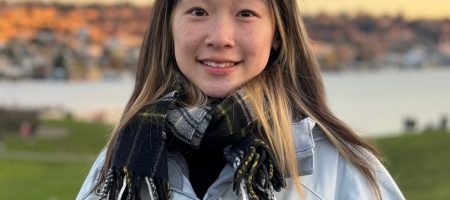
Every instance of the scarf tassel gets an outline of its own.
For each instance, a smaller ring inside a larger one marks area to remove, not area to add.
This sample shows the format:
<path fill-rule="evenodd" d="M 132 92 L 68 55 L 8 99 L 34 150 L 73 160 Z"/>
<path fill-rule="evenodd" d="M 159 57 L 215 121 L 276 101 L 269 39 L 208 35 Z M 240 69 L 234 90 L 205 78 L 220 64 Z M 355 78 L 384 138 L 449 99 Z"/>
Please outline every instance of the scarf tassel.
<path fill-rule="evenodd" d="M 245 143 L 234 148 L 235 155 L 242 155 L 240 164 L 236 167 L 234 176 L 233 189 L 238 196 L 241 192 L 248 194 L 248 199 L 253 200 L 271 200 L 275 199 L 274 195 L 274 191 L 280 191 L 282 187 L 285 187 L 285 181 L 276 163 L 273 155 L 266 143 L 259 139 L 253 138 L 253 140 L 242 141 Z M 247 146 L 250 141 L 251 145 L 243 151 L 238 149 L 240 147 Z M 241 190 L 237 190 L 239 186 Z M 235 152 L 244 152 L 242 153 L 237 153 Z"/>
<path fill-rule="evenodd" d="M 137 198 L 138 192 L 138 188 L 141 178 L 142 177 L 136 176 L 132 176 L 126 168 L 122 170 L 109 169 L 107 176 L 100 194 L 98 194 L 100 200 L 133 200 Z M 144 177 L 145 185 L 146 183 L 150 196 L 151 200 L 168 200 L 171 198 L 170 191 L 170 187 L 169 182 L 159 178 L 154 178 Z"/>

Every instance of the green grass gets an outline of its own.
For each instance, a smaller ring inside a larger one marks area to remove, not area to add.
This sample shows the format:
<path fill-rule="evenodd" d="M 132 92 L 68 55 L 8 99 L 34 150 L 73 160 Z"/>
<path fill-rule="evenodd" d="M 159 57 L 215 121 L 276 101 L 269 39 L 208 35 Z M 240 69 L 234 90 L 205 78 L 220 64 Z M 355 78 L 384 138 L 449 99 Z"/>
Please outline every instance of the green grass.
<path fill-rule="evenodd" d="M 44 138 L 35 138 L 31 140 L 25 141 L 14 135 L 9 135 L 4 138 L 6 145 L 6 151 L 24 151 L 79 154 L 92 156 L 92 161 L 88 163 L 83 162 L 77 163 L 66 163 L 42 161 L 33 161 L 13 160 L 4 158 L 0 158 L 0 200 L 13 200 L 74 200 L 90 168 L 91 164 L 106 142 L 107 136 L 112 127 L 104 125 L 92 123 L 72 121 L 44 121 L 41 125 L 46 126 L 66 127 L 69 132 L 68 137 L 56 139 Z"/>
<path fill-rule="evenodd" d="M 426 199 L 441 200 L 450 200 L 450 150 L 450 133 L 438 132 L 428 132 L 420 135 L 405 135 L 378 139 L 373 141 L 385 155 L 386 161 L 386 166 L 398 184 L 407 199 L 412 200 Z M 0 158 L 0 199 L 29 200 L 57 200 L 74 199 L 89 170 L 91 163 L 67 163 L 15 160 Z M 55 139 L 36 138 L 30 141 L 24 141 L 14 136 L 5 137 L 7 151 L 18 150 L 22 151 L 59 152 L 91 155 L 96 155 L 104 145 L 111 127 L 106 125 L 73 121 L 44 121 L 42 125 L 49 126 L 66 127 L 70 133 L 67 138 Z"/>
<path fill-rule="evenodd" d="M 425 199 L 442 200 L 450 200 L 450 133 L 446 132 L 428 132 L 418 135 L 406 135 L 379 139 L 375 142 L 386 157 L 386 166 L 396 181 L 408 200 L 421 200 Z"/>
<path fill-rule="evenodd" d="M 0 159 L 0 199 L 9 200 L 51 200 L 75 199 L 77 193 L 89 170 L 89 165 L 75 164 L 69 164 L 28 161 L 21 161 Z"/>
<path fill-rule="evenodd" d="M 5 141 L 8 150 L 34 151 L 43 152 L 56 152 L 90 154 L 97 154 L 99 150 L 105 145 L 108 135 L 111 131 L 112 127 L 101 124 L 76 121 L 43 121 L 41 125 L 42 126 L 66 127 L 69 132 L 68 137 L 60 139 L 60 138 L 53 139 L 49 138 L 36 138 L 26 141 L 14 135 L 9 135 L 5 137 Z"/>

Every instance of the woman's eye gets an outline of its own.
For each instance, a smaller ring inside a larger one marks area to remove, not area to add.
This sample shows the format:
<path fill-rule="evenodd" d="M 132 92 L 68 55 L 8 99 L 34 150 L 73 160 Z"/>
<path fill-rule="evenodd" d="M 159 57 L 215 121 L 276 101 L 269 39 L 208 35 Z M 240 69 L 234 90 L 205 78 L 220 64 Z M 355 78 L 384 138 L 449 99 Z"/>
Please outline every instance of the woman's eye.
<path fill-rule="evenodd" d="M 200 8 L 194 8 L 190 10 L 189 13 L 195 16 L 206 16 L 207 14 L 207 13 L 204 9 Z"/>
<path fill-rule="evenodd" d="M 243 17 L 251 17 L 256 16 L 254 12 L 250 10 L 244 10 L 240 12 L 239 12 L 238 16 Z"/>

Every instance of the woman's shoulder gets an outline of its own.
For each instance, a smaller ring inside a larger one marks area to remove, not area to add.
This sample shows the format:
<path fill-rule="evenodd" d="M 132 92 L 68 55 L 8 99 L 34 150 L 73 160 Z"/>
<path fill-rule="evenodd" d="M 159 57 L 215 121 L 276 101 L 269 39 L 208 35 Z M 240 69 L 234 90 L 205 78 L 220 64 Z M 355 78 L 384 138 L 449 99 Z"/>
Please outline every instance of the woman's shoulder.
<path fill-rule="evenodd" d="M 76 200 L 89 200 L 98 199 L 98 196 L 95 195 L 99 192 L 93 191 L 92 191 L 96 184 L 97 184 L 101 170 L 105 161 L 106 154 L 106 150 L 104 148 L 100 153 L 97 158 L 94 162 L 76 198 Z"/>
<path fill-rule="evenodd" d="M 374 199 L 372 188 L 363 174 L 339 152 L 337 148 L 332 143 L 325 134 L 310 118 L 307 122 L 309 129 L 306 133 L 304 127 L 302 133 L 303 137 L 309 135 L 312 142 L 311 147 L 312 156 L 308 159 L 312 160 L 310 166 L 305 166 L 311 168 L 308 174 L 302 174 L 301 181 L 306 191 L 313 193 L 320 199 Z M 383 199 L 405 199 L 392 177 L 380 161 L 372 154 L 366 150 L 361 151 L 367 155 L 368 162 L 374 167 L 375 177 L 380 189 Z M 298 137 L 299 132 L 294 129 L 294 134 Z M 304 150 L 308 145 L 302 144 Z M 304 168 L 304 163 L 298 163 Z M 306 122 L 302 122 L 304 126 Z M 297 157 L 302 156 L 297 154 Z M 299 149 L 303 148 L 297 147 Z"/>

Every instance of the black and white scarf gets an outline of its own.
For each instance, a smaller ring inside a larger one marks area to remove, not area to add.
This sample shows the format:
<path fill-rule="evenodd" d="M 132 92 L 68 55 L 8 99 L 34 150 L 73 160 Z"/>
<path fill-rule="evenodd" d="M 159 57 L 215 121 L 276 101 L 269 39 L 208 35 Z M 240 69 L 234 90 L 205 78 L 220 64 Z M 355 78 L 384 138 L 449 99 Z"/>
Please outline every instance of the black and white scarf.
<path fill-rule="evenodd" d="M 167 154 L 170 142 L 179 141 L 189 147 L 195 149 L 199 148 L 200 144 L 223 149 L 225 158 L 235 169 L 233 188 L 237 194 L 242 193 L 252 199 L 274 199 L 274 191 L 278 191 L 285 186 L 285 181 L 272 152 L 264 138 L 260 134 L 261 129 L 256 125 L 254 112 L 250 104 L 242 98 L 244 92 L 240 90 L 232 95 L 222 100 L 212 100 L 209 105 L 202 107 L 183 107 L 183 95 L 176 91 L 171 92 L 155 102 L 147 106 L 135 115 L 123 129 L 118 138 L 113 154 L 110 167 L 100 194 L 100 199 L 135 199 L 139 194 L 138 187 L 140 182 L 145 182 L 149 190 L 151 199 L 158 200 L 166 200 L 171 199 L 168 177 Z"/>

